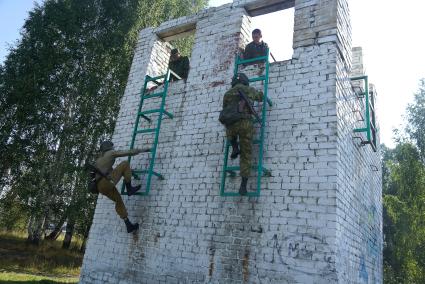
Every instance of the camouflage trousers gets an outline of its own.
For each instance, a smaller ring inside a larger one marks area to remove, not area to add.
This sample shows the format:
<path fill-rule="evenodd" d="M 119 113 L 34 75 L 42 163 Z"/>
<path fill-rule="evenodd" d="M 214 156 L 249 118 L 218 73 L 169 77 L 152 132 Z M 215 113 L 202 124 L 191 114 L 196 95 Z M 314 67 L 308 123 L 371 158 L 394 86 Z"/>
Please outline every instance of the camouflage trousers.
<path fill-rule="evenodd" d="M 125 205 L 120 194 L 115 186 L 123 176 L 125 182 L 131 182 L 131 170 L 128 161 L 123 161 L 114 169 L 110 175 L 111 180 L 107 180 L 106 178 L 102 178 L 98 183 L 97 187 L 100 193 L 106 196 L 110 199 L 115 203 L 115 209 L 118 215 L 122 218 L 126 218 L 128 215 Z"/>
<path fill-rule="evenodd" d="M 249 177 L 251 171 L 252 157 L 252 141 L 254 133 L 254 128 L 251 119 L 243 119 L 233 124 L 226 129 L 226 133 L 228 141 L 235 141 L 239 136 L 240 156 L 240 175 L 243 177 Z"/>

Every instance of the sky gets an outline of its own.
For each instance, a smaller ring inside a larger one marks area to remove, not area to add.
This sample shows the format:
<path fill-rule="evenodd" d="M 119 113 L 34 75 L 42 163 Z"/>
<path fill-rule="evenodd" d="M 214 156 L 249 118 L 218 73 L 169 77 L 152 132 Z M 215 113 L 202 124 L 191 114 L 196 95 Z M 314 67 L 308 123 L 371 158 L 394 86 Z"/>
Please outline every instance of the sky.
<path fill-rule="evenodd" d="M 363 47 L 364 63 L 369 80 L 375 84 L 378 96 L 377 101 L 377 112 L 380 129 L 381 142 L 390 147 L 394 146 L 392 130 L 396 128 L 400 128 L 407 105 L 413 101 L 413 95 L 418 89 L 419 80 L 425 77 L 425 37 L 423 31 L 425 27 L 425 0 L 348 0 L 351 13 L 353 46 L 359 46 Z M 293 10 L 288 10 L 253 18 L 253 26 L 263 29 L 263 39 L 269 44 L 271 51 L 278 60 L 290 59 L 292 54 Z M 42 0 L 0 0 L 0 62 L 3 62 L 8 52 L 8 46 L 15 44 L 28 13 L 34 6 L 36 2 L 42 3 Z M 232 2 L 231 0 L 210 0 L 210 6 L 217 6 Z"/>

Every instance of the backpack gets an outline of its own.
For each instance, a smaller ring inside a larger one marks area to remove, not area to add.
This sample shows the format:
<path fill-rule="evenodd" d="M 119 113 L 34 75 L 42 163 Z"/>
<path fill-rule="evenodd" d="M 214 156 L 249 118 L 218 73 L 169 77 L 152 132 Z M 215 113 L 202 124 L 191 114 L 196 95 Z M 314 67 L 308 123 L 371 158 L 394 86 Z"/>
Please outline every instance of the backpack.
<path fill-rule="evenodd" d="M 227 127 L 228 127 L 240 120 L 249 117 L 249 116 L 244 110 L 245 106 L 245 102 L 242 100 L 238 100 L 240 101 L 236 101 L 232 102 L 226 106 L 220 111 L 219 118 L 220 123 L 221 123 Z"/>
<path fill-rule="evenodd" d="M 102 173 L 95 165 L 88 163 L 85 166 L 86 171 L 88 171 L 88 175 L 89 179 L 88 180 L 88 184 L 87 188 L 90 193 L 94 194 L 98 194 L 99 192 L 97 188 L 97 184 L 100 180 L 101 179 L 96 179 L 96 174 L 100 174 L 103 177 L 107 178 L 107 176 Z"/>

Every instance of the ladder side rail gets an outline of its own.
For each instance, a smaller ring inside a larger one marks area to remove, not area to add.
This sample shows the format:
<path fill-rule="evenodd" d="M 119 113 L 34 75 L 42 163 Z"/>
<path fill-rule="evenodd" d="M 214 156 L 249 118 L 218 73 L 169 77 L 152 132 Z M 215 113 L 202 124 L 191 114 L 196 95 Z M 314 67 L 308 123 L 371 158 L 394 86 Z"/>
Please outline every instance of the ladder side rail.
<path fill-rule="evenodd" d="M 372 141 L 371 137 L 371 133 L 370 116 L 370 106 L 369 93 L 369 89 L 368 76 L 365 76 L 364 80 L 365 88 L 365 99 L 366 119 L 367 139 L 368 141 Z"/>
<path fill-rule="evenodd" d="M 148 76 L 146 76 L 142 92 L 141 93 L 141 100 L 140 100 L 136 116 L 136 119 L 134 128 L 131 142 L 130 146 L 130 150 L 134 148 L 135 140 L 137 135 L 137 131 L 139 126 L 139 123 L 140 119 L 139 114 L 141 111 L 143 106 L 144 98 L 145 93 L 148 81 Z M 131 157 L 132 156 L 128 157 L 131 158 Z M 130 163 L 130 158 L 129 161 Z"/>
<path fill-rule="evenodd" d="M 225 181 L 227 176 L 227 172 L 228 158 L 230 143 L 226 136 L 225 141 L 225 154 L 223 168 L 221 180 L 220 194 L 221 196 L 225 196 Z"/>
<path fill-rule="evenodd" d="M 257 193 L 258 197 L 260 195 L 261 185 L 261 181 L 263 173 L 263 159 L 264 145 L 265 127 L 266 115 L 268 100 L 268 92 L 269 70 L 269 62 L 268 58 L 269 54 L 269 49 L 267 49 L 266 60 L 265 65 L 266 65 L 264 77 L 265 77 L 264 84 L 264 88 L 262 108 L 262 112 L 260 132 L 259 155 L 258 161 L 257 178 Z"/>
<path fill-rule="evenodd" d="M 146 195 L 149 194 L 152 176 L 153 174 L 154 165 L 156 156 L 156 153 L 159 136 L 161 125 L 163 114 L 164 113 L 166 96 L 168 91 L 169 80 L 170 76 L 170 70 L 167 70 L 167 72 L 166 76 L 164 80 L 165 81 L 163 94 L 161 102 L 160 110 L 157 124 L 155 134 L 153 146 L 151 152 L 147 181 L 146 190 Z"/>
<path fill-rule="evenodd" d="M 370 100 L 371 118 L 371 131 L 372 143 L 374 150 L 375 151 L 376 151 L 377 145 L 377 130 L 376 119 L 375 100 L 375 96 L 374 92 L 371 92 L 370 96 Z"/>
<path fill-rule="evenodd" d="M 140 118 L 138 114 L 141 112 L 143 106 L 144 98 L 145 93 L 148 82 L 150 77 L 147 75 L 146 74 L 143 88 L 140 93 L 141 93 L 141 100 L 140 100 L 136 116 L 135 125 L 133 129 L 133 132 L 131 141 L 130 146 L 130 150 L 134 149 L 134 146 L 137 134 L 138 134 L 137 131 L 139 126 Z M 132 156 L 128 156 L 128 160 L 127 158 L 129 165 L 131 162 Z M 121 193 L 122 195 L 125 191 L 125 187 L 123 186 L 122 186 Z"/>
<path fill-rule="evenodd" d="M 234 72 L 234 76 L 236 76 L 238 72 L 239 66 L 239 62 L 240 58 L 238 53 L 236 53 L 235 58 Z"/>

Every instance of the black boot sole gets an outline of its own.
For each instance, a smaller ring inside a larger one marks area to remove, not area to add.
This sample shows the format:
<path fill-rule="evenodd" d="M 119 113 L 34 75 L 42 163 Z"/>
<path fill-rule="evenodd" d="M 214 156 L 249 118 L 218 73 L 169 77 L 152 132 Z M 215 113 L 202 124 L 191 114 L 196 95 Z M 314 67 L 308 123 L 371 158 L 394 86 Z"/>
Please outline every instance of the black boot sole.
<path fill-rule="evenodd" d="M 133 224 L 132 228 L 127 228 L 127 232 L 130 233 L 137 231 L 139 228 L 139 224 L 137 223 L 135 224 Z"/>
<path fill-rule="evenodd" d="M 141 186 L 139 186 L 135 187 L 135 188 L 131 190 L 127 190 L 127 195 L 129 196 L 133 195 L 138 192 L 141 188 Z"/>
<path fill-rule="evenodd" d="M 232 153 L 230 157 L 233 161 L 235 159 L 239 156 L 240 152 L 239 152 L 235 153 Z"/>

